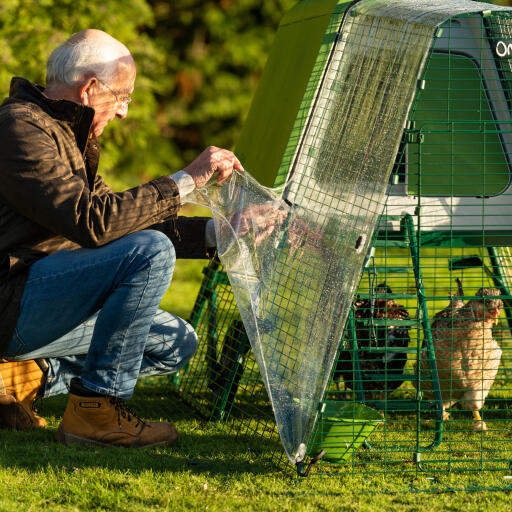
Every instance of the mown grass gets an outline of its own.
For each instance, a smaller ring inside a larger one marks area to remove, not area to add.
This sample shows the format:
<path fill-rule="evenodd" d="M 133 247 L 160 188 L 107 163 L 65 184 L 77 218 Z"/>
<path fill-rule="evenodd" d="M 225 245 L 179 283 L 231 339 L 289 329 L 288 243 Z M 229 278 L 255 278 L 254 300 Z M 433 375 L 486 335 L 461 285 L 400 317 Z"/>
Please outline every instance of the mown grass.
<path fill-rule="evenodd" d="M 196 419 L 188 408 L 168 390 L 167 379 L 159 378 L 141 382 L 131 403 L 141 414 L 152 419 L 173 419 L 182 435 L 177 445 L 170 448 L 127 449 L 113 448 L 64 447 L 53 442 L 53 434 L 65 406 L 65 396 L 45 400 L 43 413 L 50 423 L 49 430 L 33 432 L 0 432 L 0 511 L 25 510 L 126 510 L 131 511 L 154 510 L 265 511 L 365 511 L 388 510 L 425 512 L 432 510 L 510 510 L 510 494 L 504 491 L 486 492 L 443 492 L 450 489 L 470 488 L 480 485 L 503 487 L 503 476 L 445 474 L 435 481 L 430 474 L 403 473 L 350 475 L 350 463 L 344 475 L 337 466 L 337 476 L 313 476 L 299 481 L 292 470 L 282 466 L 276 467 L 267 463 L 264 454 L 267 448 L 265 439 L 243 436 L 236 438 L 213 425 Z"/>
<path fill-rule="evenodd" d="M 478 473 L 421 472 L 410 460 L 398 454 L 394 465 L 369 450 L 361 450 L 345 465 L 316 467 L 308 479 L 298 479 L 292 465 L 268 462 L 268 453 L 275 449 L 274 440 L 262 436 L 246 435 L 235 436 L 227 430 L 198 418 L 192 409 L 174 393 L 167 377 L 140 380 L 130 405 L 144 418 L 172 420 L 181 434 L 178 443 L 174 447 L 140 449 L 65 447 L 54 442 L 53 436 L 65 408 L 66 396 L 45 399 L 42 412 L 49 423 L 49 429 L 33 432 L 0 432 L 0 511 L 77 510 L 109 511 L 113 510 L 134 511 L 161 510 L 184 511 L 377 511 L 382 510 L 424 512 L 433 510 L 454 511 L 510 511 L 510 491 L 503 490 L 509 483 L 506 471 Z M 171 289 L 162 302 L 164 307 L 186 318 L 191 310 L 200 282 L 204 261 L 178 261 Z M 404 414 L 370 437 L 373 442 L 397 443 L 412 436 L 413 419 Z M 493 441 L 493 456 L 506 448 L 510 429 L 506 421 L 500 421 L 500 432 L 490 434 L 486 439 L 487 445 Z M 449 445 L 444 443 L 438 452 L 426 457 L 425 469 L 433 467 L 427 460 L 450 458 Z M 474 446 L 480 435 L 466 431 L 459 436 L 465 446 Z M 468 419 L 460 412 L 451 428 L 468 429 L 460 420 Z M 495 488 L 499 490 L 471 492 L 475 488 Z M 203 214 L 193 208 L 188 213 Z M 353 465 L 355 461 L 360 464 L 361 471 Z M 433 427 L 427 422 L 425 431 Z"/>

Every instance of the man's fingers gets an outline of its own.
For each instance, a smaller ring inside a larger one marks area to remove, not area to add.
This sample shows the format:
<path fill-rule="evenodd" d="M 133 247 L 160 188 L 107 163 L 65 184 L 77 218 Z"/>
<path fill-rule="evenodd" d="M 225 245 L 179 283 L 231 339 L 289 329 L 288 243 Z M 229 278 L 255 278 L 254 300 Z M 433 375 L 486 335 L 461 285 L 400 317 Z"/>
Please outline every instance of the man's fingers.
<path fill-rule="evenodd" d="M 232 152 L 225 150 L 221 150 L 222 156 L 218 163 L 217 168 L 218 172 L 217 182 L 219 183 L 223 181 L 229 177 L 232 173 L 234 169 L 236 169 L 241 172 L 244 172 L 243 166 L 237 158 Z"/>
<path fill-rule="evenodd" d="M 212 146 L 208 146 L 191 164 L 183 169 L 190 174 L 194 180 L 197 188 L 205 185 L 215 172 L 217 172 L 217 182 L 220 183 L 229 177 L 235 168 L 242 173 L 244 171 L 243 167 L 237 157 L 231 151 Z"/>
<path fill-rule="evenodd" d="M 219 171 L 217 178 L 217 182 L 220 183 L 229 177 L 232 173 L 233 168 L 232 168 L 228 170 L 223 170 Z"/>
<path fill-rule="evenodd" d="M 245 170 L 242 165 L 241 163 L 235 155 L 233 155 L 234 157 L 233 168 L 234 168 L 241 172 L 244 172 Z"/>

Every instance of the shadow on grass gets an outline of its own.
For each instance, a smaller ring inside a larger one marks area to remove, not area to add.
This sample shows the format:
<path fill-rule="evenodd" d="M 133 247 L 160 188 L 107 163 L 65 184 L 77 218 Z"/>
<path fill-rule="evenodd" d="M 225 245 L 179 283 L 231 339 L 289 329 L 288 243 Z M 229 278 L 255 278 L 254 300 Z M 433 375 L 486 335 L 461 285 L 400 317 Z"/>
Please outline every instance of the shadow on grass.
<path fill-rule="evenodd" d="M 236 444 L 231 436 L 210 434 L 205 441 L 205 435 L 190 433 L 183 434 L 182 439 L 173 447 L 135 448 L 116 448 L 80 446 L 63 446 L 53 441 L 54 427 L 45 431 L 29 432 L 0 432 L 0 464 L 5 468 L 17 468 L 37 472 L 44 468 L 52 468 L 57 471 L 90 468 L 101 468 L 136 473 L 150 470 L 154 472 L 175 472 L 207 473 L 213 475 L 228 475 L 236 473 L 265 474 L 274 473 L 280 469 L 265 460 L 259 461 L 258 449 L 253 448 L 242 439 L 237 439 Z"/>
<path fill-rule="evenodd" d="M 56 471 L 73 471 L 86 468 L 101 468 L 136 473 L 144 471 L 206 473 L 213 475 L 231 475 L 235 473 L 266 474 L 283 471 L 283 464 L 271 460 L 270 454 L 283 451 L 277 441 L 253 436 L 234 435 L 222 432 L 221 426 L 198 419 L 193 410 L 172 393 L 166 380 L 161 378 L 151 382 L 141 382 L 128 405 L 143 419 L 171 421 L 177 425 L 181 437 L 173 447 L 127 448 L 84 446 L 63 446 L 54 441 L 53 436 L 66 406 L 67 396 L 63 395 L 45 399 L 39 412 L 49 421 L 50 428 L 27 432 L 12 432 L 0 430 L 0 464 L 4 467 L 18 468 L 30 471 L 52 468 Z"/>

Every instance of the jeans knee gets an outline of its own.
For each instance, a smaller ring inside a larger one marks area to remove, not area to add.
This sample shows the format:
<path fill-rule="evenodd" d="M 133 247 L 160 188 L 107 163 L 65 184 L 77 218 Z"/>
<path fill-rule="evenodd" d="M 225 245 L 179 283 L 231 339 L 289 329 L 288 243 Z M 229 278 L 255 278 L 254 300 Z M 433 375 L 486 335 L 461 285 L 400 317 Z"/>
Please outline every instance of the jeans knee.
<path fill-rule="evenodd" d="M 158 268 L 160 266 L 172 272 L 174 268 L 176 260 L 176 254 L 174 246 L 168 236 L 161 232 L 156 230 L 143 230 L 133 234 L 135 247 L 137 253 L 143 254 L 147 258 L 153 262 L 159 262 Z"/>
<path fill-rule="evenodd" d="M 174 371 L 183 367 L 187 364 L 197 351 L 198 345 L 198 338 L 196 333 L 190 324 L 184 324 L 185 331 L 181 335 L 179 346 L 176 346 L 170 361 L 168 361 L 170 367 Z"/>
<path fill-rule="evenodd" d="M 187 348 L 186 353 L 184 354 L 184 358 L 187 364 L 196 352 L 198 347 L 198 338 L 196 333 L 190 325 L 190 329 L 188 332 L 185 345 Z"/>
<path fill-rule="evenodd" d="M 195 353 L 198 347 L 198 338 L 192 326 L 188 322 L 165 311 L 159 310 L 155 318 L 148 337 L 145 349 L 145 355 L 142 366 L 141 371 L 143 375 L 162 374 L 172 373 L 178 371 L 186 365 Z"/>
<path fill-rule="evenodd" d="M 176 342 L 172 343 L 172 346 L 160 345 L 161 349 L 157 357 L 160 370 L 156 373 L 172 373 L 177 371 L 184 367 L 192 358 L 192 357 L 196 352 L 198 344 L 197 335 L 190 325 L 186 325 L 186 332 L 181 335 Z"/>

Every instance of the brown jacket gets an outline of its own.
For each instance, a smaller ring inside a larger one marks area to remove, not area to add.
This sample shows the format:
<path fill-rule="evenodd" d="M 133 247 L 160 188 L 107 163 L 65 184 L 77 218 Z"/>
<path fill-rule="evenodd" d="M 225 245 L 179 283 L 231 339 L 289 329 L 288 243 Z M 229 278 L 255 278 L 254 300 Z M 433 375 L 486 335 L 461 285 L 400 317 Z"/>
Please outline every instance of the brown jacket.
<path fill-rule="evenodd" d="M 89 107 L 65 100 L 51 100 L 44 95 L 41 88 L 21 78 L 13 78 L 9 95 L 0 108 L 0 357 L 11 339 L 19 311 L 19 306 L 30 265 L 42 257 L 65 248 L 98 247 L 132 232 L 147 228 L 157 229 L 167 234 L 173 243 L 178 257 L 201 258 L 208 256 L 204 242 L 205 218 L 177 218 L 180 202 L 179 192 L 175 182 L 167 175 L 121 193 L 114 193 L 97 173 L 100 148 L 97 139 L 88 137 L 94 111 Z"/>

